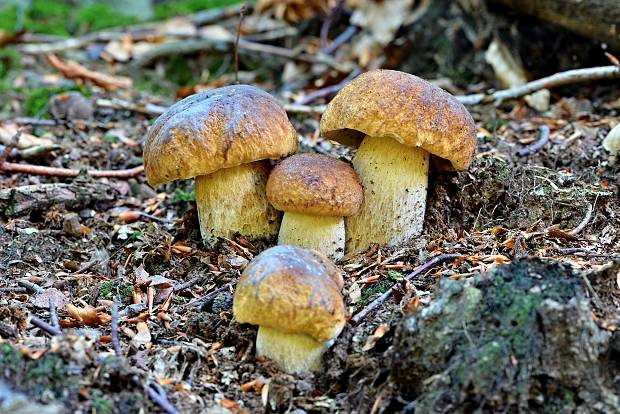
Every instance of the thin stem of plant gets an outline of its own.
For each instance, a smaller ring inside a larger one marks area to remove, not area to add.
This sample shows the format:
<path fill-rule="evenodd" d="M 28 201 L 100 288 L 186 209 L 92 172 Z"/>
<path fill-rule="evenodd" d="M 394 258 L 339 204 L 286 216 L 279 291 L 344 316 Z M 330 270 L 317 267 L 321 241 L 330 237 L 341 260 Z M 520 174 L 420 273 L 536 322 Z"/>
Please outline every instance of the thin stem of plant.
<path fill-rule="evenodd" d="M 39 175 L 61 177 L 78 177 L 82 171 L 77 169 L 60 168 L 7 162 L 2 162 L 0 165 L 0 171 L 10 172 L 11 173 L 20 173 L 34 175 Z M 83 170 L 86 174 L 93 178 L 111 178 L 126 179 L 136 177 L 143 173 L 144 169 L 144 165 L 141 165 L 130 169 L 112 170 Z"/>
<path fill-rule="evenodd" d="M 240 36 L 245 10 L 245 4 L 243 4 L 239 10 L 239 18 L 236 35 L 234 52 L 235 74 L 235 84 L 239 83 L 238 79 L 239 65 L 239 48 Z"/>

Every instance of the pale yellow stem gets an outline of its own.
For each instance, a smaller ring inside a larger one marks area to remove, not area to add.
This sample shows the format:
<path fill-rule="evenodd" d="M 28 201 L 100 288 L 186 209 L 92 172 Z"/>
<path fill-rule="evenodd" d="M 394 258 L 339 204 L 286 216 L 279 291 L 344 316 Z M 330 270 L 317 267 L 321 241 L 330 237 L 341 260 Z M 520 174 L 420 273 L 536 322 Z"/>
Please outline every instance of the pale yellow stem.
<path fill-rule="evenodd" d="M 266 183 L 269 172 L 269 161 L 260 161 L 220 170 L 210 175 L 200 176 L 195 178 L 196 200 L 201 232 L 204 241 L 208 244 L 215 242 L 217 237 L 231 238 L 236 233 L 252 238 L 268 238 L 273 237 L 278 233 L 280 213 L 269 204 L 266 195 Z"/>
<path fill-rule="evenodd" d="M 353 160 L 353 165 L 361 180 L 364 190 L 364 201 L 360 210 L 356 215 L 346 218 L 346 251 L 364 251 L 374 243 L 387 246 L 400 246 L 409 242 L 422 231 L 426 202 L 428 178 L 429 153 L 422 149 L 403 145 L 389 137 L 372 137 L 366 136 L 360 146 Z"/>
<path fill-rule="evenodd" d="M 282 221 L 279 233 L 278 240 L 278 245 L 289 245 L 316 250 L 335 260 L 342 258 L 344 254 L 345 240 L 345 229 L 343 217 L 320 216 L 289 212 L 285 212 Z"/>
<path fill-rule="evenodd" d="M 319 342 L 307 335 L 286 333 L 270 328 L 260 326 L 258 330 L 256 342 L 256 353 L 258 356 L 262 355 L 277 362 L 285 371 L 290 372 L 313 371 L 318 371 L 322 370 L 322 364 L 321 360 L 322 356 L 329 346 L 329 344 L 324 342 Z"/>

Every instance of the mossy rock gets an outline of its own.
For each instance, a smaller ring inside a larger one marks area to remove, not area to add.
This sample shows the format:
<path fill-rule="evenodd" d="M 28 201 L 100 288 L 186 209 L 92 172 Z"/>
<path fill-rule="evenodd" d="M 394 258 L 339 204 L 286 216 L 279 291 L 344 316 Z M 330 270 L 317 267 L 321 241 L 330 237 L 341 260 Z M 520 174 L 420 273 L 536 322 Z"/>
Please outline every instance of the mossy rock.
<path fill-rule="evenodd" d="M 593 319 L 589 302 L 582 287 L 583 279 L 564 264 L 542 262 L 536 259 L 523 259 L 465 281 L 443 280 L 435 300 L 430 306 L 403 320 L 396 333 L 392 376 L 404 398 L 415 401 L 415 412 L 425 413 L 516 412 L 567 413 L 620 413 L 619 385 L 617 380 L 620 376 L 620 356 L 613 351 L 611 333 L 597 326 Z"/>

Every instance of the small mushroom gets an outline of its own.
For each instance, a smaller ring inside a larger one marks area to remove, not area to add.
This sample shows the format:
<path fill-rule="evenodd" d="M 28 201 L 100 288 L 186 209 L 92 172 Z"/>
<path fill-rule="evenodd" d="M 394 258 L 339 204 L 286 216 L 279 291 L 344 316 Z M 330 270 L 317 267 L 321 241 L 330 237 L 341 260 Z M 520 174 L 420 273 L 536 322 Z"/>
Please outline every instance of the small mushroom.
<path fill-rule="evenodd" d="M 612 129 L 610 131 L 606 137 L 603 142 L 603 146 L 607 151 L 611 153 L 609 159 L 611 164 L 616 164 L 620 150 L 620 123 Z"/>
<path fill-rule="evenodd" d="M 345 309 L 341 292 L 343 281 L 341 273 L 331 261 L 316 251 L 290 246 L 276 246 L 264 251 L 251 261 L 239 279 L 233 301 L 233 315 L 238 322 L 259 325 L 256 343 L 256 354 L 265 356 L 275 361 L 287 372 L 318 371 L 322 369 L 321 358 L 324 352 L 330 347 L 345 325 Z"/>
<path fill-rule="evenodd" d="M 267 183 L 267 196 L 269 201 L 276 209 L 285 211 L 278 236 L 278 244 L 295 246 L 314 249 L 335 260 L 344 256 L 345 240 L 345 230 L 344 217 L 354 214 L 359 210 L 363 199 L 363 191 L 357 174 L 347 163 L 328 156 L 319 154 L 303 153 L 285 159 L 272 170 Z"/>
<path fill-rule="evenodd" d="M 255 238 L 264 238 L 276 236 L 279 226 L 279 213 L 270 206 L 266 197 L 265 188 L 270 166 L 268 159 L 277 159 L 297 151 L 297 135 L 281 105 L 269 94 L 255 87 L 246 85 L 235 85 L 199 93 L 179 101 L 158 118 L 148 133 L 144 149 L 145 173 L 150 184 L 154 186 L 175 180 L 195 177 L 196 199 L 202 237 L 207 244 L 211 244 L 217 237 L 231 237 L 236 233 Z"/>
<path fill-rule="evenodd" d="M 394 246 L 405 244 L 422 232 L 428 181 L 429 155 L 433 154 L 449 161 L 456 170 L 466 169 L 473 158 L 476 141 L 476 128 L 472 117 L 463 105 L 453 96 L 428 82 L 410 74 L 391 70 L 374 70 L 361 75 L 346 85 L 328 105 L 320 120 L 320 130 L 322 135 L 332 140 L 359 147 L 353 161 L 353 165 L 361 180 L 364 188 L 364 201 L 359 213 L 346 219 L 347 233 L 347 251 L 358 251 L 366 249 L 373 243 Z"/>

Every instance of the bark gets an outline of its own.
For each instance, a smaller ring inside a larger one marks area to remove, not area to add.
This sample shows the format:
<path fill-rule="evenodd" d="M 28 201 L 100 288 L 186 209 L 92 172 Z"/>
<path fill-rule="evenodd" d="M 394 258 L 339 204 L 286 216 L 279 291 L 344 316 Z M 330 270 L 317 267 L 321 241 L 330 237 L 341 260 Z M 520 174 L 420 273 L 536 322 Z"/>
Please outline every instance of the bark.
<path fill-rule="evenodd" d="M 535 16 L 546 21 L 566 28 L 577 33 L 605 42 L 616 48 L 620 48 L 620 7 L 617 0 L 490 0 L 493 2 L 500 3 L 521 12 Z"/>
<path fill-rule="evenodd" d="M 5 189 L 0 189 L 0 215 L 8 216 L 20 216 L 36 211 L 43 211 L 55 205 L 60 205 L 71 209 L 83 208 L 99 202 L 113 202 L 116 197 L 116 191 L 112 184 L 101 181 L 82 181 L 67 184 L 61 183 L 31 185 Z"/>

